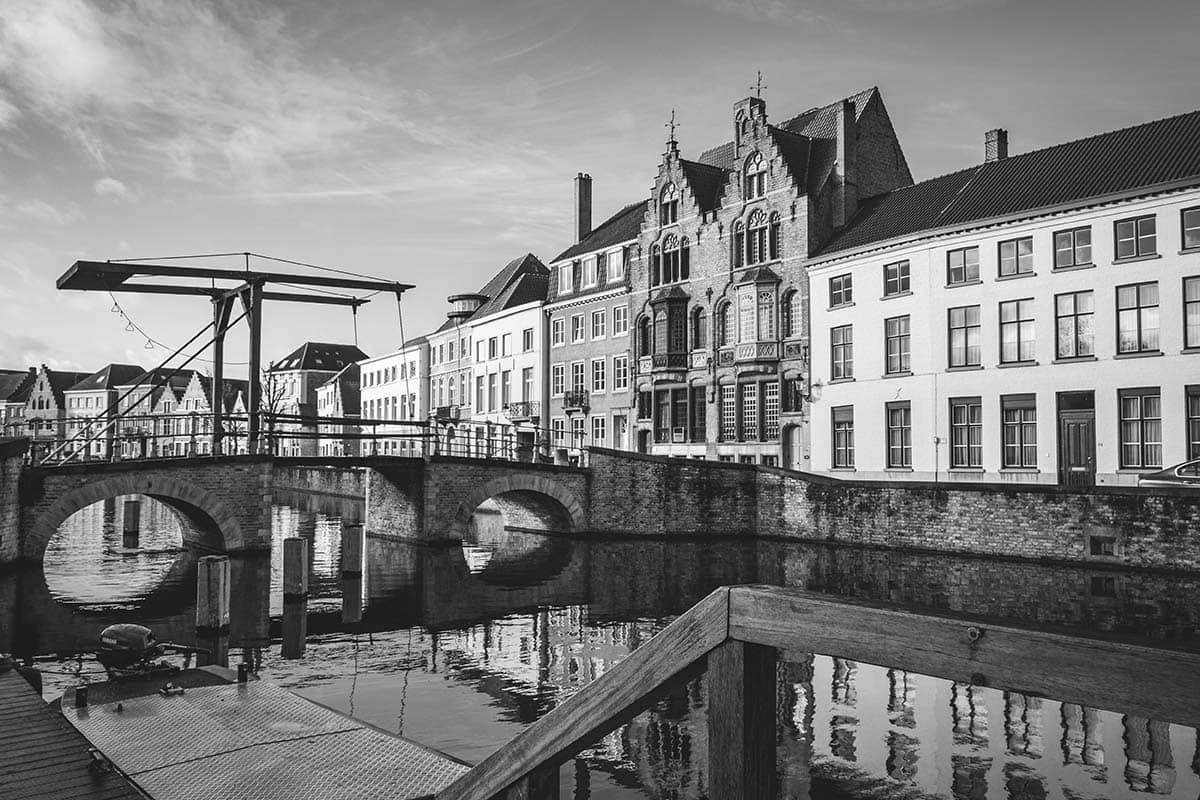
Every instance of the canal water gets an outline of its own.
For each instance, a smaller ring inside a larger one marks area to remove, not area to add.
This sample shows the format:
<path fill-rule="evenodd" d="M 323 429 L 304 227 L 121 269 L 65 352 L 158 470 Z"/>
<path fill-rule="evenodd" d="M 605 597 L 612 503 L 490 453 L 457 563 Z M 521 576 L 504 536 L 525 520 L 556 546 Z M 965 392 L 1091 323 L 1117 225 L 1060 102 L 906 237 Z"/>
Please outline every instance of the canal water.
<path fill-rule="evenodd" d="M 1200 651 L 1200 579 L 1186 576 L 851 548 L 763 539 L 588 540 L 507 530 L 494 512 L 477 514 L 470 541 L 459 547 L 423 547 L 379 537 L 367 539 L 366 610 L 361 624 L 340 623 L 339 541 L 344 524 L 362 522 L 362 500 L 280 493 L 273 507 L 273 554 L 233 560 L 232 653 L 254 660 L 262 677 L 391 731 L 475 763 L 618 662 L 715 587 L 735 583 L 770 583 L 978 620 Z M 831 657 L 788 652 L 778 667 L 777 756 L 782 798 L 1109 798 L 1144 793 L 1195 800 L 1200 794 L 1200 742 L 1193 728 Z M 81 680 L 104 678 L 89 655 L 105 625 L 124 620 L 149 624 L 163 640 L 194 642 L 195 554 L 185 549 L 171 511 L 143 497 L 142 536 L 138 549 L 122 547 L 122 499 L 84 509 L 63 523 L 40 568 L 0 576 L 0 649 L 37 662 L 45 672 L 48 700 Z M 706 684 L 702 677 L 672 687 L 658 703 L 579 753 L 559 771 L 563 798 L 696 800 L 707 797 Z M 303 660 L 280 658 L 281 540 L 296 535 L 308 542 L 311 561 L 309 636 Z"/>

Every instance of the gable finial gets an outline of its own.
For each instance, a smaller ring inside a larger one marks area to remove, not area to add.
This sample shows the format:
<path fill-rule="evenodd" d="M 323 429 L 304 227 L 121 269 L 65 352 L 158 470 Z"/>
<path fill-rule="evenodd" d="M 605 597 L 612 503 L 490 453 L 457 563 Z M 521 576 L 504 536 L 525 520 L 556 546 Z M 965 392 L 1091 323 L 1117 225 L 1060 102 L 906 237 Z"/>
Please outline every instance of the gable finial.
<path fill-rule="evenodd" d="M 668 144 L 677 144 L 675 136 L 675 131 L 678 124 L 676 120 L 675 111 L 673 108 L 669 122 L 664 125 L 669 128 L 669 133 Z"/>
<path fill-rule="evenodd" d="M 763 89 L 768 88 L 763 82 L 763 76 L 761 70 L 758 70 L 756 84 L 750 87 L 752 91 L 754 91 L 757 97 L 761 98 Z"/>

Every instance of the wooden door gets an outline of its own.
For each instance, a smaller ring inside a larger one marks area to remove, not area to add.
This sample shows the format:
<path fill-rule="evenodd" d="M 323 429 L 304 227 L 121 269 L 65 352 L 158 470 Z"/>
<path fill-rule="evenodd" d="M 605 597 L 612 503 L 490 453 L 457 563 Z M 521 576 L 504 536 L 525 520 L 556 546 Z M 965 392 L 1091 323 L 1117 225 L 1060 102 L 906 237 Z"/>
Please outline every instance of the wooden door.
<path fill-rule="evenodd" d="M 1091 486 L 1095 484 L 1095 429 L 1094 410 L 1060 410 L 1060 430 L 1059 434 L 1060 454 L 1060 484 L 1070 486 Z"/>

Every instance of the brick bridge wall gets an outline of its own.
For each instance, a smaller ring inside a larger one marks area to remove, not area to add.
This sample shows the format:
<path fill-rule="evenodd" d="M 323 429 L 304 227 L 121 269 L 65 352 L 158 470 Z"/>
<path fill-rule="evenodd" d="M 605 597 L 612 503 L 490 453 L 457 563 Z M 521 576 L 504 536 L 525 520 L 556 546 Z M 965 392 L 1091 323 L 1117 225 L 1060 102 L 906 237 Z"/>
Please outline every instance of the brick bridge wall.
<path fill-rule="evenodd" d="M 18 487 L 23 458 L 28 446 L 28 440 L 21 438 L 0 438 L 0 565 L 8 564 L 18 560 L 20 553 L 20 508 Z"/>
<path fill-rule="evenodd" d="M 195 544 L 226 551 L 268 549 L 271 541 L 271 517 L 272 465 L 270 457 L 230 457 L 142 462 L 87 463 L 49 468 L 26 467 L 19 475 L 20 537 L 20 559 L 40 562 L 51 536 L 62 522 L 79 509 L 108 498 L 126 494 L 144 494 L 163 502 L 177 513 L 186 538 Z"/>

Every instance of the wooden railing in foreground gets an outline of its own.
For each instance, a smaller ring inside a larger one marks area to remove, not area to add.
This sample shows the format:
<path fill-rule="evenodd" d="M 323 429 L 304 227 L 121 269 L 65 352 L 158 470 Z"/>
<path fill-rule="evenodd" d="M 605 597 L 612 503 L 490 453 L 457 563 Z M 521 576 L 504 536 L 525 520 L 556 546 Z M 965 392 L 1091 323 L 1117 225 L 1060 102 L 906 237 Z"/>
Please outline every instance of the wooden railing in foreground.
<path fill-rule="evenodd" d="M 1114 642 L 991 625 L 831 598 L 802 591 L 763 586 L 735 586 L 714 591 L 612 669 L 562 703 L 437 795 L 437 800 L 557 800 L 557 767 L 655 699 L 655 693 L 676 678 L 706 670 L 708 686 L 709 796 L 726 800 L 774 797 L 775 762 L 775 664 L 778 651 L 831 655 L 982 686 L 989 686 L 1191 726 L 1200 724 L 1200 655 L 1132 646 Z"/>

